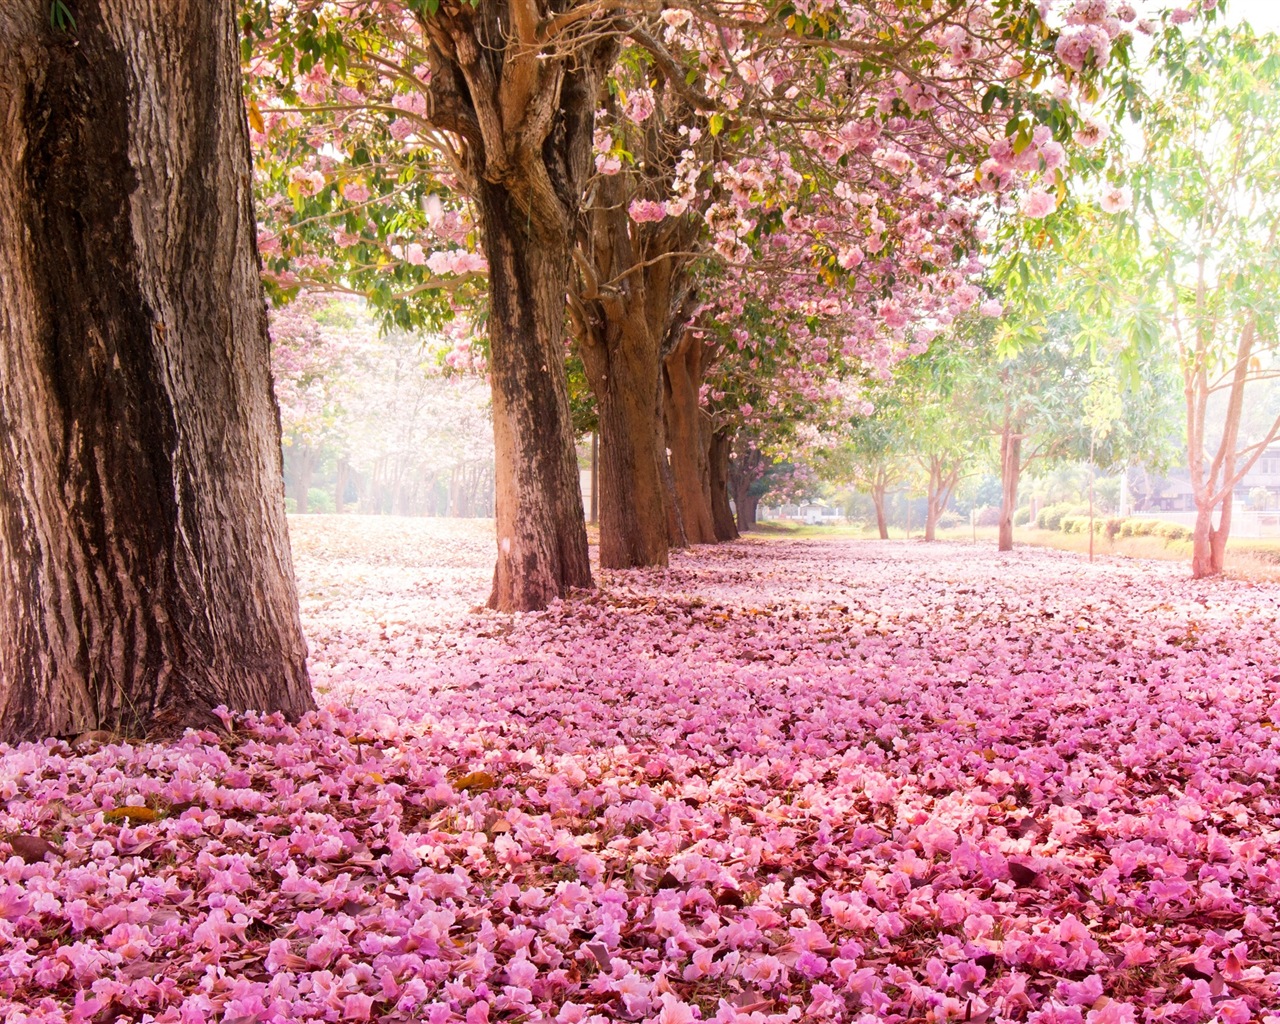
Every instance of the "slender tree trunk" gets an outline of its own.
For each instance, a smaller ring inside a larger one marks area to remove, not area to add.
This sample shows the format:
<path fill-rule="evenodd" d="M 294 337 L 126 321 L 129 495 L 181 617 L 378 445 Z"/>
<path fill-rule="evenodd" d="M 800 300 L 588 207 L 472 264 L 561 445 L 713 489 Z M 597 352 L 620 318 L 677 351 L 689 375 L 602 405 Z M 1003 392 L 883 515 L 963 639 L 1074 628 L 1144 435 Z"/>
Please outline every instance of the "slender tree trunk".
<path fill-rule="evenodd" d="M 1017 497 L 1021 468 L 1021 436 L 1012 432 L 1010 425 L 1006 423 L 1001 438 L 1001 476 L 1002 490 L 999 528 L 998 551 L 1013 551 L 1013 519 L 1016 511 Z"/>
<path fill-rule="evenodd" d="M 926 498 L 926 518 L 924 538 L 926 542 L 934 542 L 936 538 L 936 527 L 940 512 L 938 496 L 941 484 L 939 468 L 936 461 L 931 463 L 929 471 L 929 480 Z"/>
<path fill-rule="evenodd" d="M 299 445 L 294 452 L 294 481 L 296 512 L 301 515 L 309 513 L 309 495 L 314 468 L 315 458 L 313 450 L 309 446 Z"/>
<path fill-rule="evenodd" d="M 0 328 L 0 739 L 15 740 L 107 729 L 134 736 L 214 723 L 215 706 L 299 714 L 312 707 L 284 512 L 279 420 L 271 389 L 267 324 L 255 248 L 248 143 L 240 90 L 238 41 L 231 5 L 133 0 L 85 0 L 74 4 L 75 34 L 51 28 L 48 0 L 6 0 L 0 10 Z"/>
<path fill-rule="evenodd" d="M 889 540 L 889 535 L 885 505 L 885 485 L 880 484 L 872 486 L 871 495 L 875 511 L 879 538 L 883 540 Z"/>
<path fill-rule="evenodd" d="M 705 429 L 705 415 L 700 406 L 699 395 L 702 379 L 703 342 L 687 330 L 664 362 L 664 417 L 675 490 L 680 506 L 686 535 L 690 544 L 713 543 L 718 539 L 712 514 L 709 460 L 709 431 Z"/>
<path fill-rule="evenodd" d="M 335 489 L 335 514 L 342 514 L 346 512 L 345 492 L 348 484 L 349 474 L 349 465 L 346 459 L 339 458 L 337 462 Z"/>
<path fill-rule="evenodd" d="M 504 187 L 480 180 L 476 190 L 490 283 L 490 375 L 492 384 L 496 466 L 496 499 L 498 554 L 490 606 L 503 611 L 539 609 L 575 588 L 592 587 L 583 507 L 564 370 L 565 297 L 571 257 L 568 241 L 548 231 L 531 238 L 530 223 Z"/>
<path fill-rule="evenodd" d="M 599 509 L 599 431 L 593 431 L 591 437 L 590 488 L 590 506 L 589 523 L 594 524 L 598 523 Z"/>
<path fill-rule="evenodd" d="M 730 541 L 738 538 L 739 534 L 729 501 L 728 478 L 733 434 L 727 431 L 716 431 L 712 433 L 708 456 L 712 511 L 715 536 L 718 541 Z"/>

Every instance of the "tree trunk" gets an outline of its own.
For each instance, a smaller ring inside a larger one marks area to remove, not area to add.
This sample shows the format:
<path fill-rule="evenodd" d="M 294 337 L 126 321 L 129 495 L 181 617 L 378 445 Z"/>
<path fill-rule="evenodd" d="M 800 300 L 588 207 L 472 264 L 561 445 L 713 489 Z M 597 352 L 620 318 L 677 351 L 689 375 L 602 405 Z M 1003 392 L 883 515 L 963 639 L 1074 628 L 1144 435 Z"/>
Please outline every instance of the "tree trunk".
<path fill-rule="evenodd" d="M 309 510 L 309 494 L 314 469 L 315 459 L 313 451 L 310 447 L 300 445 L 294 449 L 293 469 L 296 510 L 297 514 L 307 514 Z"/>
<path fill-rule="evenodd" d="M 337 462 L 335 490 L 335 514 L 343 514 L 346 510 L 345 492 L 348 484 L 349 474 L 349 465 L 346 459 L 339 458 Z"/>
<path fill-rule="evenodd" d="M 496 465 L 496 505 L 498 556 L 489 606 L 504 611 L 540 609 L 575 588 L 592 587 L 583 505 L 569 406 L 564 360 L 566 286 L 571 259 L 568 239 L 547 231 L 531 234 L 531 224 L 505 187 L 481 180 L 475 188 L 484 249 L 489 264 L 491 377 Z"/>
<path fill-rule="evenodd" d="M 690 546 L 684 523 L 683 514 L 676 490 L 674 475 L 665 450 L 660 456 L 660 469 L 662 476 L 667 517 L 668 542 L 669 548 L 685 548 Z"/>
<path fill-rule="evenodd" d="M 748 532 L 754 529 L 757 521 L 756 516 L 760 497 L 751 493 L 748 487 L 740 496 L 735 498 L 737 513 L 737 524 L 740 532 Z"/>
<path fill-rule="evenodd" d="M 1017 493 L 1021 469 L 1021 435 L 1013 434 L 1007 423 L 1001 437 L 1001 474 L 1002 492 L 999 528 L 998 551 L 1013 551 L 1013 519 L 1016 511 Z"/>
<path fill-rule="evenodd" d="M 579 345 L 588 381 L 596 397 L 600 429 L 600 563 L 603 568 L 626 568 L 668 565 L 668 527 L 660 460 L 662 456 L 660 344 L 642 309 L 620 301 L 605 304 L 606 315 L 596 338 Z"/>
<path fill-rule="evenodd" d="M 690 544 L 712 543 L 717 540 L 711 505 L 708 431 L 704 427 L 705 416 L 699 401 L 703 344 L 692 332 L 685 332 L 681 340 L 664 361 L 664 418 L 675 490 L 683 519 L 685 533 Z"/>
<path fill-rule="evenodd" d="M 929 543 L 936 541 L 936 525 L 941 512 L 939 507 L 938 494 L 941 484 L 939 468 L 936 461 L 930 464 L 928 489 L 926 496 L 926 518 L 924 540 Z"/>
<path fill-rule="evenodd" d="M 889 535 L 885 505 L 885 484 L 872 485 L 871 496 L 875 511 L 879 538 L 883 540 L 889 540 Z"/>
<path fill-rule="evenodd" d="M 590 476 L 590 505 L 589 522 L 594 525 L 598 522 L 599 508 L 599 431 L 593 431 L 591 437 Z"/>
<path fill-rule="evenodd" d="M 71 35 L 51 27 L 48 0 L 5 0 L 0 12 L 0 315 L 0 740 L 16 740 L 105 729 L 132 736 L 216 723 L 213 707 L 299 714 L 312 707 L 284 510 L 279 418 L 271 390 L 267 322 L 255 248 L 248 141 L 240 90 L 238 39 L 231 5 L 133 0 L 86 0 L 73 4 L 77 30 Z"/>
<path fill-rule="evenodd" d="M 733 437 L 728 431 L 714 431 L 711 437 L 708 456 L 713 523 L 716 541 L 730 541 L 738 538 L 739 534 L 729 500 L 728 484 L 729 462 Z"/>

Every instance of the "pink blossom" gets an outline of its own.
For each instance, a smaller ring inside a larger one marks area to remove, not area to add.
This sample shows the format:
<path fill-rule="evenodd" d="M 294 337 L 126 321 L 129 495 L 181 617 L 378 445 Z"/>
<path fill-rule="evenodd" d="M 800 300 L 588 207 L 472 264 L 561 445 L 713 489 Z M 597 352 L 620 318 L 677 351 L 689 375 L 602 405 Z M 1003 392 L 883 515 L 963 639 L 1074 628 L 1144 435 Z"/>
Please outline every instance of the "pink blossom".
<path fill-rule="evenodd" d="M 1108 214 L 1114 214 L 1126 211 L 1132 207 L 1132 189 L 1128 186 L 1116 186 L 1106 190 L 1100 200 L 1101 209 Z"/>
<path fill-rule="evenodd" d="M 655 222 L 663 220 L 667 215 L 664 203 L 643 199 L 635 199 L 629 204 L 628 211 L 631 219 L 637 223 Z"/>
<path fill-rule="evenodd" d="M 1054 212 L 1057 202 L 1053 195 L 1041 188 L 1035 188 L 1028 192 L 1024 197 L 1021 204 L 1021 211 L 1025 217 L 1035 219 L 1040 219 Z"/>

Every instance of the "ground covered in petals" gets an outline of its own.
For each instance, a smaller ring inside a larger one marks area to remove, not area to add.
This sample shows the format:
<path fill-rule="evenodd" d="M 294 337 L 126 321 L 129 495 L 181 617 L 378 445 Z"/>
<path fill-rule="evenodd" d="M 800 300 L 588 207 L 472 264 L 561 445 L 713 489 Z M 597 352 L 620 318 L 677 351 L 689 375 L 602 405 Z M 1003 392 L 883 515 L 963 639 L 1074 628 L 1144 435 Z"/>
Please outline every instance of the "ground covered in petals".
<path fill-rule="evenodd" d="M 675 554 L 671 570 L 602 575 L 600 591 L 528 616 L 484 612 L 493 541 L 483 524 L 343 518 L 295 522 L 295 548 L 320 710 L 295 728 L 275 719 L 231 722 L 227 734 L 192 733 L 174 746 L 52 742 L 0 751 L 0 1005 L 6 1021 L 295 1021 L 558 1022 L 1027 1021 L 1039 1024 L 1280 1021 L 1280 636 L 1280 587 L 1188 581 L 1180 564 L 1089 563 L 1063 553 L 858 542 L 754 541 Z"/>

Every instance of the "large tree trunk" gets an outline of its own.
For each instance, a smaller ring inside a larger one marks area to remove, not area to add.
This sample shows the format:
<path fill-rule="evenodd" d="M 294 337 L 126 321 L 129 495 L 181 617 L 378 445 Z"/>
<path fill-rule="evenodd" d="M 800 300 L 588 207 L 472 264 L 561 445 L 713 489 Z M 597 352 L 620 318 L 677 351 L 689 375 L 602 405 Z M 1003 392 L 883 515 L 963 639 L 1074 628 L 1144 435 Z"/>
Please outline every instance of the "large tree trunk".
<path fill-rule="evenodd" d="M 660 456 L 660 467 L 663 482 L 667 519 L 668 543 L 670 548 L 684 548 L 690 546 L 684 523 L 683 514 L 675 486 L 675 478 L 665 451 Z"/>
<path fill-rule="evenodd" d="M 713 523 L 716 541 L 730 541 L 740 537 L 729 501 L 728 480 L 732 440 L 732 432 L 717 430 L 711 436 L 708 458 Z"/>
<path fill-rule="evenodd" d="M 255 248 L 248 143 L 240 90 L 238 42 L 231 4 L 153 0 L 83 0 L 74 4 L 75 34 L 51 28 L 49 0 L 5 0 L 0 10 L 0 376 L 0 738 L 11 740 L 106 729 L 133 736 L 213 723 L 215 706 L 299 714 L 312 707 L 284 511 L 279 419 L 271 390 L 267 324 Z"/>
<path fill-rule="evenodd" d="M 757 520 L 756 518 L 759 501 L 759 496 L 751 493 L 749 487 L 740 489 L 739 493 L 735 496 L 736 518 L 737 525 L 740 532 L 749 532 L 755 528 Z"/>
<path fill-rule="evenodd" d="M 711 506 L 710 473 L 708 458 L 710 440 L 704 412 L 700 407 L 699 396 L 702 379 L 703 342 L 692 332 L 687 330 L 680 341 L 664 361 L 664 418 L 675 490 L 680 506 L 686 536 L 690 544 L 712 543 L 717 540 Z"/>
<path fill-rule="evenodd" d="M 1021 435 L 1014 434 L 1007 423 L 1001 435 L 1001 472 L 1002 492 L 999 528 L 998 551 L 1013 551 L 1013 520 L 1016 509 L 1017 497 L 1021 468 Z"/>
<path fill-rule="evenodd" d="M 664 566 L 668 564 L 668 523 L 660 461 L 664 454 L 662 447 L 659 341 L 643 310 L 620 301 L 604 304 L 606 313 L 597 335 L 579 346 L 588 381 L 596 397 L 600 429 L 600 565 L 609 568 Z M 639 281 L 635 289 L 643 294 Z"/>
<path fill-rule="evenodd" d="M 489 264 L 491 373 L 496 466 L 496 505 L 498 556 L 489 606 L 503 611 L 539 609 L 573 589 L 592 587 L 585 521 L 564 366 L 566 281 L 571 261 L 568 238 L 547 230 L 532 238 L 531 221 L 522 215 L 507 188 L 481 180 L 476 187 L 484 249 Z"/>

